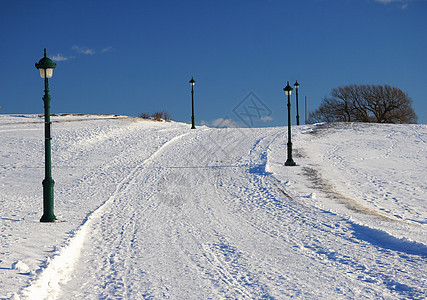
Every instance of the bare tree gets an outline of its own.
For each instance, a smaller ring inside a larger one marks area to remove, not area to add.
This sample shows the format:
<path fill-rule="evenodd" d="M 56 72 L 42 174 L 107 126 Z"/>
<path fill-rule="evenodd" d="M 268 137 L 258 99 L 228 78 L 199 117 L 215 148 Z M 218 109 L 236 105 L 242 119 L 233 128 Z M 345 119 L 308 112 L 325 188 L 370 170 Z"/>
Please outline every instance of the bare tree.
<path fill-rule="evenodd" d="M 399 89 L 388 85 L 379 86 L 377 85 L 350 85 L 336 88 L 331 91 L 330 97 L 325 97 L 317 110 L 311 113 L 308 120 L 312 123 L 317 122 L 366 122 L 389 123 L 416 123 L 417 117 L 411 105 L 412 101 L 407 95 Z"/>

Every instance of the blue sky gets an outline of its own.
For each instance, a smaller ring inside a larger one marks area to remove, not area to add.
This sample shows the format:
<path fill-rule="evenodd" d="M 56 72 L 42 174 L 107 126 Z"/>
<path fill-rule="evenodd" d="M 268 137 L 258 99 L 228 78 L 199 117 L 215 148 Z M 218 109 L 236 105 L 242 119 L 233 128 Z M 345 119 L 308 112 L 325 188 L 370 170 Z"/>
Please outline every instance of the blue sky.
<path fill-rule="evenodd" d="M 299 102 L 299 115 L 304 124 L 304 98 L 307 97 L 309 111 L 314 110 L 333 88 L 350 84 L 387 84 L 400 88 L 411 97 L 420 123 L 427 124 L 427 0 L 313 0 L 291 1 L 280 0 L 152 1 L 85 0 L 61 1 L 0 0 L 0 28 L 2 68 L 0 75 L 0 114 L 43 113 L 43 81 L 34 65 L 43 55 L 43 48 L 47 48 L 48 56 L 58 63 L 50 83 L 52 113 L 81 113 L 120 114 L 136 116 L 143 112 L 168 111 L 176 121 L 191 122 L 191 88 L 188 82 L 194 75 L 196 124 L 218 125 L 226 123 L 231 119 L 241 125 L 254 126 L 279 126 L 287 124 L 286 99 L 283 90 L 287 81 L 300 83 Z M 260 109 L 252 112 L 252 119 L 245 118 L 243 111 L 255 106 Z M 292 96 L 292 122 L 295 123 L 295 92 Z"/>

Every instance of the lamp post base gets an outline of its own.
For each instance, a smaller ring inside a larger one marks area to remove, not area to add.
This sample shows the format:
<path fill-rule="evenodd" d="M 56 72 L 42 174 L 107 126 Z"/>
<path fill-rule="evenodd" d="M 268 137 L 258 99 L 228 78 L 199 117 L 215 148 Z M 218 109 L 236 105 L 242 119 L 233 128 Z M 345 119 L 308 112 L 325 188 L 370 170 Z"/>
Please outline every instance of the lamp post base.
<path fill-rule="evenodd" d="M 285 162 L 285 166 L 296 166 L 296 164 L 293 160 L 292 155 L 292 142 L 290 140 L 290 135 L 291 137 L 290 131 L 288 134 L 289 140 L 287 144 L 287 161 Z M 289 127 L 290 129 L 290 124 Z"/>
<path fill-rule="evenodd" d="M 56 222 L 57 220 L 55 216 L 53 215 L 43 215 L 41 219 L 40 218 L 40 222 L 46 222 L 44 223 L 51 222 Z"/>
<path fill-rule="evenodd" d="M 195 124 L 195 119 L 194 114 L 191 119 L 192 119 L 192 125 L 191 129 L 196 129 Z"/>
<path fill-rule="evenodd" d="M 57 219 L 55 215 L 54 214 L 54 180 L 51 178 L 47 178 L 42 181 L 43 188 L 43 215 L 40 220 L 40 222 L 55 222 Z"/>

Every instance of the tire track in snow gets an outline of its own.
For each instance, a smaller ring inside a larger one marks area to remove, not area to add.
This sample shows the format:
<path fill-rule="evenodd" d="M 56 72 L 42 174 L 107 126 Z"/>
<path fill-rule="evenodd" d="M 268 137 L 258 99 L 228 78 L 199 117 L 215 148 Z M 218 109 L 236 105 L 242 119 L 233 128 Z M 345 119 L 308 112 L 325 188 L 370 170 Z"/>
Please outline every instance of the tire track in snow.
<path fill-rule="evenodd" d="M 75 232 L 74 236 L 70 238 L 68 245 L 61 249 L 58 254 L 51 259 L 49 257 L 46 262 L 47 266 L 41 272 L 37 279 L 19 293 L 22 296 L 29 299 L 55 299 L 61 294 L 61 285 L 66 283 L 71 279 L 71 275 L 74 269 L 74 266 L 80 255 L 83 244 L 90 227 L 100 219 L 103 214 L 111 205 L 114 200 L 121 191 L 125 189 L 137 171 L 146 164 L 153 160 L 172 144 L 191 133 L 189 132 L 172 138 L 164 144 L 148 158 L 132 169 L 128 175 L 120 182 L 116 186 L 115 190 L 111 196 L 86 218 L 83 225 Z"/>
<path fill-rule="evenodd" d="M 229 235 L 231 231 L 227 231 L 221 233 L 214 230 L 214 240 L 208 243 L 204 242 L 200 244 L 203 260 L 193 262 L 197 267 L 202 276 L 210 280 L 216 287 L 220 293 L 225 294 L 227 298 L 251 299 L 256 298 L 270 298 L 274 297 L 269 293 L 269 287 L 265 284 L 264 275 L 260 275 L 258 270 L 250 264 L 250 256 L 234 241 Z M 214 190 L 213 188 L 214 195 L 210 194 L 207 197 L 212 201 L 216 198 L 224 209 L 213 214 L 211 209 L 205 213 L 209 216 L 210 222 L 215 225 L 212 228 L 225 226 L 227 230 L 231 224 L 234 224 L 233 229 L 239 231 L 242 224 L 247 224 L 266 235 L 270 235 L 244 218 L 246 217 L 235 211 L 232 203 L 222 200 L 229 197 L 230 187 L 226 186 L 227 183 L 233 182 L 231 187 L 233 195 L 235 185 L 239 185 L 241 181 L 238 176 L 232 180 L 225 180 L 231 174 L 225 171 L 224 175 L 211 177 L 206 181 L 213 182 Z M 265 174 L 265 167 L 267 163 L 267 150 L 275 133 L 271 133 L 264 137 L 253 142 L 252 146 L 248 149 L 249 161 L 243 159 L 245 168 L 242 174 L 251 173 L 258 173 Z M 192 231 L 198 231 L 193 226 Z M 227 154 L 225 150 L 223 154 Z"/>

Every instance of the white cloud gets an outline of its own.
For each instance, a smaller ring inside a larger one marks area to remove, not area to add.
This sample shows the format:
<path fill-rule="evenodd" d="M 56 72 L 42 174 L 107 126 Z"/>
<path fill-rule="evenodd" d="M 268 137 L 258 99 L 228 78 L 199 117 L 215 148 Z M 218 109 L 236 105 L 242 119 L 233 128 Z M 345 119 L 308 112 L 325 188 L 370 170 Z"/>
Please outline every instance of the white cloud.
<path fill-rule="evenodd" d="M 101 53 L 104 53 L 112 51 L 113 47 L 111 46 L 110 46 L 103 48 L 101 51 Z"/>
<path fill-rule="evenodd" d="M 75 45 L 71 48 L 74 50 L 78 52 L 79 53 L 87 55 L 93 55 L 95 54 L 95 50 L 91 49 L 87 47 L 82 47 Z"/>
<path fill-rule="evenodd" d="M 409 1 L 411 0 L 374 0 L 375 2 L 384 3 L 382 4 L 398 3 L 403 3 L 407 6 Z"/>
<path fill-rule="evenodd" d="M 427 2 L 427 0 L 372 0 L 375 2 L 383 3 L 385 5 L 393 3 L 398 3 L 402 4 L 401 8 L 404 9 L 408 8 L 409 3 L 412 2 Z"/>
<path fill-rule="evenodd" d="M 227 117 L 223 118 L 219 118 L 211 122 L 208 122 L 203 120 L 201 121 L 201 125 L 210 126 L 208 127 L 225 128 L 237 128 L 241 127 L 238 123 Z"/>
<path fill-rule="evenodd" d="M 262 117 L 259 119 L 265 122 L 268 122 L 273 120 L 274 119 L 270 116 L 263 116 L 265 117 Z"/>
<path fill-rule="evenodd" d="M 60 61 L 66 61 L 73 58 L 72 56 L 68 57 L 63 56 L 61 53 L 56 54 L 58 55 L 53 55 L 52 58 L 52 60 L 59 62 Z"/>
<path fill-rule="evenodd" d="M 225 128 L 235 128 L 239 127 L 237 125 L 232 119 L 228 118 L 220 118 L 218 119 L 217 119 L 212 122 L 212 126 L 214 127 Z"/>

